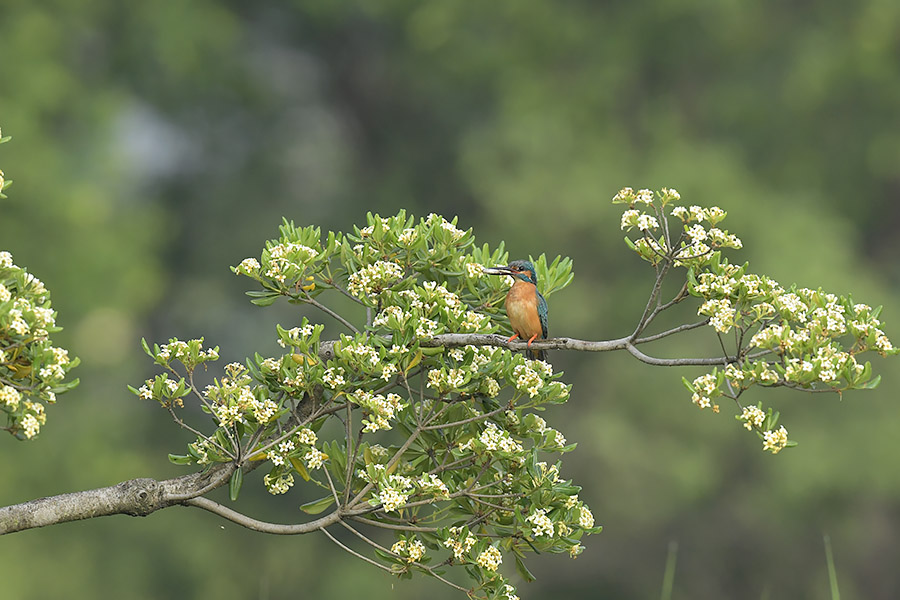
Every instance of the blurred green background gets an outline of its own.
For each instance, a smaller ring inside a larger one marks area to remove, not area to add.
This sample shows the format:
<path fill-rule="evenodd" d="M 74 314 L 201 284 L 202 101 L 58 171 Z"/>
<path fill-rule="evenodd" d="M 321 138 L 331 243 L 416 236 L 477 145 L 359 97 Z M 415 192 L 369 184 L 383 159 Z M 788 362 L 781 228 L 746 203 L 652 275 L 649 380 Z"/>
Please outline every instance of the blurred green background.
<path fill-rule="evenodd" d="M 890 0 L 800 2 L 610 1 L 236 1 L 0 0 L 0 128 L 15 141 L 2 147 L 0 165 L 16 184 L 0 207 L 0 245 L 47 283 L 65 330 L 57 340 L 82 358 L 81 386 L 50 409 L 48 424 L 34 444 L 2 439 L 0 505 L 147 476 L 165 478 L 185 472 L 165 459 L 189 441 L 157 406 L 139 402 L 125 388 L 151 374 L 138 341 L 198 336 L 222 347 L 222 363 L 274 350 L 274 324 L 299 321 L 295 307 L 258 309 L 242 295 L 248 285 L 227 270 L 275 235 L 281 216 L 328 229 L 348 229 L 369 211 L 454 214 L 484 242 L 506 240 L 513 256 L 563 254 L 575 259 L 576 282 L 551 299 L 551 334 L 602 340 L 630 333 L 652 283 L 652 272 L 624 247 L 612 196 L 622 187 L 676 187 L 688 203 L 723 206 L 746 249 L 732 256 L 783 282 L 827 289 L 885 309 L 886 332 L 900 344 L 900 236 L 900 3 Z M 729 405 L 718 415 L 695 410 L 679 379 L 701 371 L 650 368 L 624 356 L 554 353 L 552 359 L 575 386 L 571 401 L 546 416 L 580 447 L 565 462 L 563 475 L 576 479 L 603 530 L 577 560 L 543 555 L 530 563 L 539 580 L 519 587 L 522 598 L 657 598 L 670 540 L 679 543 L 673 598 L 823 598 L 828 596 L 823 534 L 831 536 L 843 600 L 900 598 L 900 420 L 895 399 L 900 383 L 894 361 L 875 360 L 885 379 L 878 391 L 838 396 L 759 392 L 749 399 L 776 405 L 798 448 L 770 457 L 733 419 Z M 345 598 L 460 598 L 459 594 L 431 580 L 397 581 L 334 548 L 324 536 L 277 538 L 251 533 L 197 510 L 172 508 L 143 519 L 116 517 L 57 526 L 0 538 L 3 598 Z M 273 498 L 246 485 L 239 508 L 283 523 L 298 519 L 297 498 Z M 659 355 L 698 355 L 715 350 L 707 331 L 658 349 Z"/>

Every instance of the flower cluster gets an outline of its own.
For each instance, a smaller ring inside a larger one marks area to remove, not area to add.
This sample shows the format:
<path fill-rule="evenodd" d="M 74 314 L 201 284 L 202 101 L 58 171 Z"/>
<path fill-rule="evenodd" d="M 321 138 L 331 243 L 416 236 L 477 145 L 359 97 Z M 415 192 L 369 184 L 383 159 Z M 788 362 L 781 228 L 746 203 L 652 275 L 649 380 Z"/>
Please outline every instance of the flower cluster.
<path fill-rule="evenodd" d="M 0 411 L 6 415 L 6 430 L 21 439 L 33 439 L 46 422 L 45 405 L 56 402 L 57 394 L 67 391 L 77 384 L 77 380 L 68 384 L 64 380 L 70 370 L 78 364 L 78 360 L 70 357 L 66 349 L 53 346 L 49 335 L 60 330 L 56 323 L 56 313 L 51 308 L 49 292 L 40 280 L 15 264 L 10 252 L 0 251 Z"/>
<path fill-rule="evenodd" d="M 365 432 L 374 432 L 380 430 L 388 430 L 392 428 L 391 421 L 395 419 L 399 412 L 407 407 L 408 403 L 402 403 L 402 397 L 394 393 L 390 393 L 386 395 L 376 394 L 370 391 L 359 389 L 347 396 L 351 401 L 364 409 L 366 416 L 362 421 Z"/>
<path fill-rule="evenodd" d="M 630 205 L 640 204 L 649 205 L 653 204 L 654 200 L 654 192 L 648 189 L 642 189 L 636 192 L 631 187 L 625 187 L 616 194 L 613 199 L 613 203 L 626 203 Z M 674 198 L 680 198 L 676 190 L 664 190 L 667 194 L 672 194 Z"/>
<path fill-rule="evenodd" d="M 527 517 L 526 521 L 531 524 L 532 534 L 535 537 L 545 536 L 550 537 L 554 537 L 554 526 L 552 521 L 546 515 L 546 509 L 536 509 Z"/>
<path fill-rule="evenodd" d="M 464 236 L 466 232 L 457 228 L 455 217 L 452 222 L 448 221 L 443 217 L 434 213 L 430 213 L 424 222 L 433 227 L 437 227 L 444 232 L 445 232 L 450 241 L 458 241 Z"/>
<path fill-rule="evenodd" d="M 485 427 L 477 437 L 473 437 L 459 445 L 460 450 L 470 450 L 480 453 L 484 452 L 489 453 L 499 452 L 513 455 L 517 455 L 523 453 L 523 447 L 520 443 L 513 439 L 508 431 L 500 428 L 493 422 L 487 422 Z"/>
<path fill-rule="evenodd" d="M 736 312 L 728 298 L 716 298 L 705 301 L 698 310 L 698 314 L 707 315 L 710 317 L 709 323 L 718 333 L 728 333 L 734 325 L 734 320 Z"/>
<path fill-rule="evenodd" d="M 294 459 L 301 457 L 306 467 L 313 470 L 321 467 L 328 458 L 326 454 L 315 448 L 317 436 L 311 429 L 304 427 L 290 437 L 280 442 L 266 452 L 266 458 L 271 461 L 274 467 L 280 467 L 285 466 Z"/>
<path fill-rule="evenodd" d="M 450 493 L 446 484 L 436 475 L 432 473 L 424 475 L 417 480 L 417 486 L 422 493 L 431 495 L 435 498 L 444 499 L 449 498 Z"/>
<path fill-rule="evenodd" d="M 714 412 L 718 412 L 718 405 L 713 405 L 712 399 L 721 395 L 721 391 L 719 388 L 719 382 L 716 374 L 706 374 L 693 380 L 691 386 L 693 390 L 692 398 L 692 402 L 701 409 L 713 407 Z"/>
<path fill-rule="evenodd" d="M 419 562 L 425 555 L 426 549 L 423 543 L 416 539 L 409 540 L 405 539 L 401 539 L 392 545 L 391 552 L 402 558 L 408 563 Z"/>
<path fill-rule="evenodd" d="M 774 362 L 749 361 L 730 367 L 729 379 L 743 390 L 757 382 L 769 385 L 781 382 L 808 388 L 818 382 L 836 389 L 849 389 L 866 386 L 871 372 L 855 358 L 859 353 L 870 350 L 883 354 L 895 354 L 893 345 L 880 328 L 880 322 L 870 307 L 822 291 L 805 288 L 786 290 L 771 279 L 744 273 L 744 269 L 725 263 L 716 267 L 717 272 L 703 273 L 690 289 L 691 293 L 705 299 L 698 312 L 710 316 L 710 325 L 722 334 L 737 326 L 742 332 L 755 331 L 749 338 L 747 349 L 770 351 L 774 357 Z M 844 341 L 846 336 L 854 338 L 851 345 Z"/>
<path fill-rule="evenodd" d="M 266 389 L 261 386 L 251 386 L 252 380 L 245 367 L 237 363 L 231 363 L 225 367 L 226 376 L 206 387 L 204 394 L 210 405 L 212 413 L 220 427 L 229 427 L 236 423 L 244 423 L 250 420 L 262 425 L 269 423 L 275 418 L 279 410 L 278 404 L 266 396 Z"/>
<path fill-rule="evenodd" d="M 472 375 L 469 371 L 459 368 L 446 368 L 432 369 L 427 372 L 427 386 L 442 394 L 452 391 L 464 391 L 465 386 L 472 380 Z"/>
<path fill-rule="evenodd" d="M 389 512 L 395 511 L 405 506 L 410 495 L 415 491 L 413 479 L 405 476 L 394 474 L 390 474 L 380 480 L 377 497 L 372 500 L 376 505 L 381 504 L 384 511 Z"/>
<path fill-rule="evenodd" d="M 526 364 L 518 365 L 513 369 L 513 376 L 515 380 L 516 389 L 527 392 L 530 397 L 534 397 L 543 386 L 545 377 L 552 375 L 552 369 L 549 364 L 543 361 L 530 361 Z"/>
<path fill-rule="evenodd" d="M 772 454 L 776 454 L 788 445 L 787 430 L 782 426 L 777 430 L 769 430 L 763 433 L 763 439 L 764 437 L 763 449 L 772 452 Z"/>
<path fill-rule="evenodd" d="M 629 209 L 624 212 L 621 219 L 621 230 L 630 230 L 635 227 L 642 231 L 654 230 L 659 228 L 659 223 L 656 217 L 635 209 Z"/>
<path fill-rule="evenodd" d="M 319 255 L 319 251 L 303 244 L 292 242 L 287 242 L 274 245 L 268 249 L 268 262 L 265 275 L 284 284 L 288 277 L 297 278 L 305 269 L 307 264 Z"/>
<path fill-rule="evenodd" d="M 663 209 L 671 203 L 679 201 L 681 197 L 677 190 L 665 188 L 656 193 L 646 189 L 635 192 L 632 188 L 623 188 L 613 199 L 613 203 L 622 203 L 630 205 L 621 217 L 621 229 L 629 231 L 637 227 L 642 236 L 636 240 L 627 239 L 628 245 L 645 260 L 655 265 L 665 260 L 671 260 L 675 266 L 704 266 L 711 260 L 716 250 L 726 248 L 741 249 L 742 243 L 738 237 L 716 226 L 726 217 L 726 212 L 718 207 L 705 208 L 694 205 L 687 207 L 678 205 L 673 207 L 669 214 L 681 220 L 683 226 L 679 236 L 671 238 L 668 227 L 663 228 L 660 223 L 666 218 Z M 662 228 L 661 233 L 655 233 Z"/>
<path fill-rule="evenodd" d="M 325 328 L 320 325 L 314 326 L 304 317 L 302 325 L 286 330 L 277 326 L 278 336 L 277 342 L 282 348 L 302 346 L 303 342 L 315 335 L 320 333 Z"/>
<path fill-rule="evenodd" d="M 450 527 L 448 531 L 448 536 L 443 542 L 444 546 L 452 551 L 456 560 L 464 560 L 472 548 L 477 543 L 477 539 L 469 532 L 467 528 L 457 527 Z"/>
<path fill-rule="evenodd" d="M 352 294 L 358 297 L 374 295 L 378 295 L 396 283 L 403 277 L 403 268 L 395 262 L 381 260 L 364 267 L 350 275 L 348 289 Z"/>
<path fill-rule="evenodd" d="M 476 563 L 481 567 L 489 571 L 496 571 L 502 562 L 502 554 L 495 546 L 491 545 L 481 552 L 476 559 Z"/>
<path fill-rule="evenodd" d="M 738 418 L 744 422 L 744 427 L 749 430 L 761 428 L 766 418 L 766 415 L 759 406 L 749 406 L 743 408 L 742 413 Z"/>
<path fill-rule="evenodd" d="M 161 345 L 154 345 L 152 351 L 144 339 L 142 344 L 146 353 L 158 364 L 167 368 L 174 361 L 180 362 L 188 371 L 192 371 L 197 366 L 205 362 L 219 360 L 219 346 L 203 349 L 204 338 L 183 341 L 173 337 L 168 344 Z"/>
<path fill-rule="evenodd" d="M 552 449 L 567 450 L 566 445 L 567 441 L 564 435 L 560 431 L 548 426 L 543 418 L 533 413 L 529 413 L 526 417 L 524 422 L 527 430 L 533 432 L 545 440 L 542 449 L 548 450 Z M 514 412 L 510 411 L 507 416 L 513 426 L 518 425 L 518 417 Z"/>
<path fill-rule="evenodd" d="M 264 476 L 264 484 L 269 492 L 274 495 L 284 494 L 294 485 L 294 478 L 292 473 L 283 473 L 278 475 L 268 474 Z"/>
<path fill-rule="evenodd" d="M 373 320 L 373 326 L 390 330 L 397 341 L 410 341 L 414 339 L 426 339 L 448 330 L 457 332 L 486 333 L 493 331 L 490 316 L 469 309 L 461 300 L 457 294 L 448 290 L 445 284 L 439 284 L 433 281 L 426 281 L 421 285 L 391 293 L 384 293 L 382 299 L 383 307 Z"/>

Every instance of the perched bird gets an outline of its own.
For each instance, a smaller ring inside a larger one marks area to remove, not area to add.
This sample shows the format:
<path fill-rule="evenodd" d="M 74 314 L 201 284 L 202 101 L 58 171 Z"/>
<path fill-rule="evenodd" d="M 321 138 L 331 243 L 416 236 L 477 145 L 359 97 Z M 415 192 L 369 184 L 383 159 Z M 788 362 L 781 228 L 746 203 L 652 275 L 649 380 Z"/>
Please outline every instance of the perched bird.
<path fill-rule="evenodd" d="M 531 350 L 530 346 L 535 339 L 546 339 L 548 331 L 548 306 L 546 301 L 537 289 L 537 281 L 535 267 L 530 261 L 516 260 L 508 265 L 485 269 L 486 273 L 498 275 L 510 275 L 514 280 L 505 300 L 505 308 L 514 334 L 509 341 L 519 338 L 526 340 L 529 348 L 526 353 L 529 359 L 544 360 L 545 352 L 541 350 Z"/>

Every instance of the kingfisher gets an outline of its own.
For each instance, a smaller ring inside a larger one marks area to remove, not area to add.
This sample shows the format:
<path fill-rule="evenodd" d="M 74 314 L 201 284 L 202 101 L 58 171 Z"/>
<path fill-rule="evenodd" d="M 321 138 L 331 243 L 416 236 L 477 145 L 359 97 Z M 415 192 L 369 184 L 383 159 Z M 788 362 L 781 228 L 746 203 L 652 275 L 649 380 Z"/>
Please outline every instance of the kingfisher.
<path fill-rule="evenodd" d="M 514 334 L 508 341 L 518 338 L 527 341 L 526 357 L 535 360 L 544 360 L 545 352 L 541 350 L 531 350 L 530 346 L 535 339 L 546 339 L 548 331 L 548 304 L 537 288 L 537 279 L 534 265 L 528 260 L 515 260 L 508 265 L 485 269 L 486 273 L 497 275 L 508 275 L 513 277 L 513 284 L 508 293 L 505 302 L 505 308 Z"/>

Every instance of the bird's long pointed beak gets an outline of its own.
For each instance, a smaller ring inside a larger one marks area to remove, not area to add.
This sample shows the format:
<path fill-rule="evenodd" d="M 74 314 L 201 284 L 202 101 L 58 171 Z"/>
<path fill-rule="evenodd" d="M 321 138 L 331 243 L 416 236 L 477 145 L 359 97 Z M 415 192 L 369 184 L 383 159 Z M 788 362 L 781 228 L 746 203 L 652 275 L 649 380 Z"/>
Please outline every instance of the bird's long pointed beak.
<path fill-rule="evenodd" d="M 506 266 L 499 266 L 495 267 L 484 267 L 484 273 L 495 275 L 512 275 L 512 271 Z"/>

